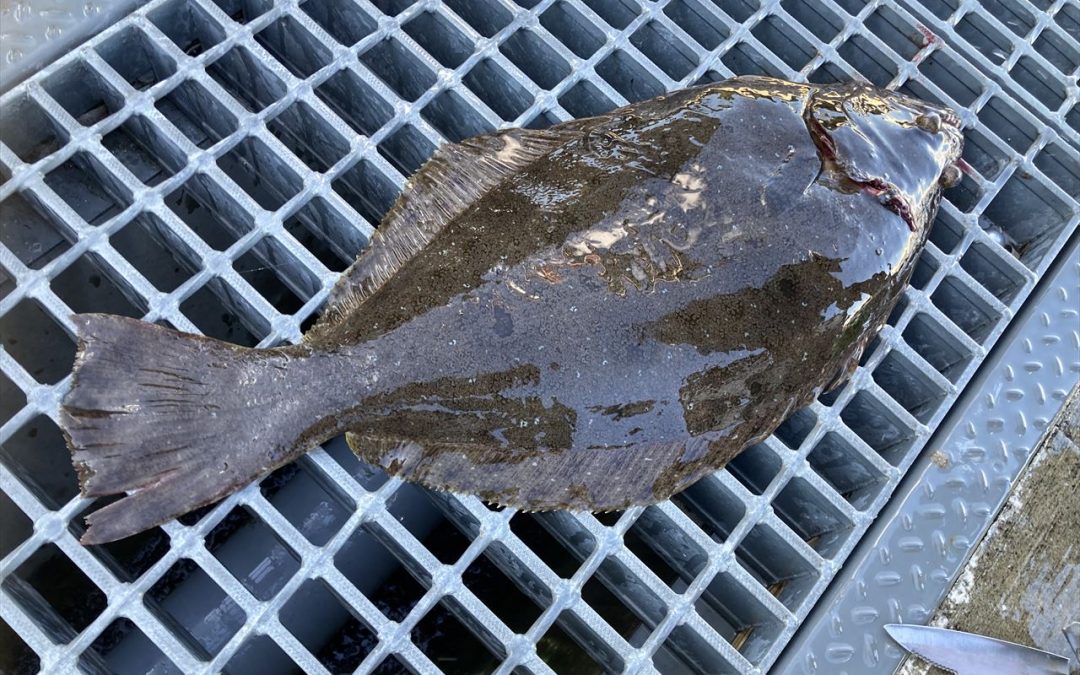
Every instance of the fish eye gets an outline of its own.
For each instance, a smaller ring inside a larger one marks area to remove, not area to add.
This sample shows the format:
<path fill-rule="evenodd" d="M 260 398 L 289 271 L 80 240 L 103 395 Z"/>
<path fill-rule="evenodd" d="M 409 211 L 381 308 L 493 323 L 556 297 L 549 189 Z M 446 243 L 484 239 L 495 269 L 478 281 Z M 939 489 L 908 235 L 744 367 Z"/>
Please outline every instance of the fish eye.
<path fill-rule="evenodd" d="M 959 167 L 954 164 L 950 164 L 944 169 L 939 179 L 939 184 L 944 188 L 951 188 L 960 182 L 962 176 Z"/>
<path fill-rule="evenodd" d="M 937 114 L 931 113 L 925 113 L 917 116 L 915 120 L 916 125 L 921 129 L 929 133 L 934 134 L 939 133 L 941 126 L 941 119 Z"/>

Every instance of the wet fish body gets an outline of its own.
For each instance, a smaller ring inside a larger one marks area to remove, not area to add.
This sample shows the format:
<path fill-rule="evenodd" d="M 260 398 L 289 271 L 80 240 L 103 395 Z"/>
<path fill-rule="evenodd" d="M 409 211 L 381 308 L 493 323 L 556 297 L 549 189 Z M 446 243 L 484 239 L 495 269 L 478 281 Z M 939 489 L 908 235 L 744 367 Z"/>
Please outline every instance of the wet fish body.
<path fill-rule="evenodd" d="M 343 431 L 360 457 L 406 479 L 523 508 L 609 510 L 666 499 L 769 435 L 786 416 L 847 377 L 903 292 L 936 210 L 942 184 L 953 182 L 962 138 L 951 112 L 864 85 L 818 87 L 762 78 L 739 78 L 674 94 L 544 130 L 505 130 L 444 147 L 413 177 L 367 250 L 333 290 L 327 310 L 300 345 L 252 351 L 115 317 L 79 316 L 80 354 L 63 418 L 86 494 L 135 493 L 91 515 L 87 541 L 115 539 L 214 500 Z"/>

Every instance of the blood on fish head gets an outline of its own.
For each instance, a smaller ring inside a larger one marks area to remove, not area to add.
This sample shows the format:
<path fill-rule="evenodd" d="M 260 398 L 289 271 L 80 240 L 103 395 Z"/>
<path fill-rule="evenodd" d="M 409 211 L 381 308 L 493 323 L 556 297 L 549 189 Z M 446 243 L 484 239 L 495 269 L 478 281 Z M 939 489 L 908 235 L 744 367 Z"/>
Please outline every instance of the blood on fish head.
<path fill-rule="evenodd" d="M 928 228 L 942 189 L 956 184 L 961 178 L 957 165 L 963 142 L 959 118 L 953 111 L 867 84 L 851 83 L 821 87 L 814 92 L 806 113 L 807 126 L 817 145 L 825 167 L 834 173 L 839 185 L 866 190 L 904 218 L 913 231 L 924 231 Z"/>

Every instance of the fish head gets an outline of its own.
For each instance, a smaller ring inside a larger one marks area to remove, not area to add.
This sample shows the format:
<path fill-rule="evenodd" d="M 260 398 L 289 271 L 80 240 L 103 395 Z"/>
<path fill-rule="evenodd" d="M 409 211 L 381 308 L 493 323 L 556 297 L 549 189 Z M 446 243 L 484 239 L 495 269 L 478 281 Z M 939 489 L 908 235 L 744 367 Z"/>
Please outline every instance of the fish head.
<path fill-rule="evenodd" d="M 822 158 L 824 173 L 830 173 L 839 189 L 866 190 L 905 219 L 912 231 L 921 234 L 928 229 L 935 214 L 942 190 L 958 183 L 962 177 L 958 164 L 963 144 L 960 118 L 952 110 L 861 82 L 818 87 L 812 94 L 805 113 L 807 125 Z"/>

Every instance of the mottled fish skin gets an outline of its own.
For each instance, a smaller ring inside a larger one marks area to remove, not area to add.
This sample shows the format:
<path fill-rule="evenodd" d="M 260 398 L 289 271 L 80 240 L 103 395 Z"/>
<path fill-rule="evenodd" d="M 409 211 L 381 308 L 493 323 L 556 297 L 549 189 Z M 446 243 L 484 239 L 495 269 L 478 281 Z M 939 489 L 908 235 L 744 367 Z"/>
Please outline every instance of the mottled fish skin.
<path fill-rule="evenodd" d="M 241 378 L 246 400 L 262 412 L 258 450 L 235 449 L 225 472 L 185 499 L 130 516 L 120 506 L 98 519 L 92 540 L 117 536 L 225 493 L 342 431 L 360 457 L 408 480 L 522 508 L 610 510 L 662 500 L 711 472 L 772 432 L 784 418 L 848 376 L 902 294 L 936 212 L 941 189 L 953 182 L 963 139 L 954 113 L 867 85 L 813 86 L 762 78 L 739 78 L 679 92 L 543 131 L 507 130 L 445 147 L 412 179 L 373 243 L 336 287 L 325 316 L 299 346 L 239 353 Z M 103 438 L 101 411 L 120 404 L 121 393 L 102 397 L 91 383 L 108 375 L 91 357 L 110 332 L 87 322 L 66 426 L 89 493 L 137 487 L 166 491 L 165 483 L 118 475 L 90 447 Z M 188 470 L 159 462 L 155 475 L 174 477 Z M 214 364 L 232 359 L 213 344 Z"/>

